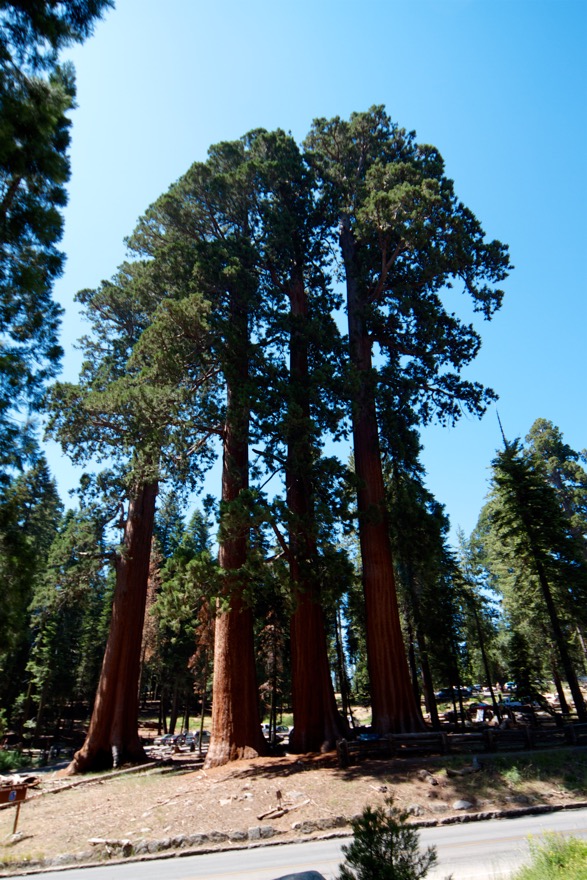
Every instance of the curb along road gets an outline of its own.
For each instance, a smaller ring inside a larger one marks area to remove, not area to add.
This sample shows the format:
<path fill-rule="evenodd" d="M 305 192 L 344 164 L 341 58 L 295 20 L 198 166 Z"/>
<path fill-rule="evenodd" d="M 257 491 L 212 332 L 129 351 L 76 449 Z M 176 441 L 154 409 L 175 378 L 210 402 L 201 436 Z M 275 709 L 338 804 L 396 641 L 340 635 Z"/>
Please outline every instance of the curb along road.
<path fill-rule="evenodd" d="M 53 872 L 71 867 L 82 868 L 96 867 L 106 864 L 113 865 L 207 854 L 230 850 L 248 849 L 264 846 L 276 846 L 322 839 L 350 837 L 350 823 L 343 830 L 339 827 L 324 833 L 310 832 L 302 837 L 275 840 L 276 835 L 284 833 L 273 830 L 270 834 L 259 834 L 258 839 L 251 839 L 248 832 L 235 832 L 234 845 L 194 846 L 189 837 L 213 839 L 215 835 L 185 835 L 185 846 L 180 843 L 181 838 L 166 838 L 159 840 L 139 841 L 134 845 L 128 841 L 127 855 L 119 857 L 105 840 L 102 858 L 91 858 L 89 853 L 63 854 L 53 858 L 40 861 L 14 862 L 0 866 L 0 877 L 31 875 L 49 871 Z M 530 806 L 511 809 L 459 814 L 428 820 L 416 820 L 410 824 L 417 828 L 426 828 L 491 820 L 514 818 L 587 808 L 587 800 L 568 804 Z M 226 835 L 224 843 L 228 843 L 230 835 Z M 247 838 L 247 843 L 238 842 Z M 267 829 L 272 826 L 259 826 Z"/>

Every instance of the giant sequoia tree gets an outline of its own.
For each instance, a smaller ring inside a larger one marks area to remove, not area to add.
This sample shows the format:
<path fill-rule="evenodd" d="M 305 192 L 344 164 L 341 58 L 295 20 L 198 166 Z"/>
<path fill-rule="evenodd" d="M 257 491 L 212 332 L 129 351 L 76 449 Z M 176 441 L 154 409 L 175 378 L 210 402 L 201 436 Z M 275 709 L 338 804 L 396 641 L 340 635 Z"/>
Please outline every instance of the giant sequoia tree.
<path fill-rule="evenodd" d="M 351 373 L 351 404 L 370 681 L 374 728 L 379 732 L 420 729 L 422 723 L 411 687 L 399 620 L 386 509 L 378 416 L 386 407 L 392 410 L 406 397 L 423 421 L 437 415 L 446 422 L 456 419 L 463 408 L 479 414 L 490 396 L 479 385 L 462 380 L 458 373 L 477 353 L 480 343 L 477 333 L 449 311 L 449 288 L 455 283 L 471 296 L 475 309 L 488 318 L 500 304 L 502 293 L 493 286 L 505 277 L 508 267 L 507 249 L 498 242 L 488 242 L 474 214 L 458 201 L 437 149 L 416 144 L 414 136 L 392 122 L 382 108 L 376 107 L 365 113 L 353 114 L 349 121 L 317 119 L 306 142 L 309 157 L 321 182 L 322 199 L 332 218 L 331 235 L 338 244 L 346 287 Z"/>
<path fill-rule="evenodd" d="M 198 397 L 210 390 L 205 339 L 205 306 L 197 295 L 180 301 L 166 301 L 166 291 L 157 284 L 152 265 L 138 262 L 124 266 L 111 282 L 105 282 L 96 290 L 79 294 L 95 332 L 84 340 L 86 358 L 79 384 L 58 383 L 53 390 L 50 429 L 76 461 L 85 462 L 92 455 L 113 460 L 118 470 L 115 481 L 120 491 L 122 542 L 114 556 L 116 582 L 109 635 L 88 734 L 81 750 L 73 758 L 70 773 L 146 759 L 138 735 L 138 690 L 142 637 L 156 499 L 159 481 L 169 478 L 169 465 L 173 464 L 173 477 L 187 479 L 192 464 L 189 452 L 202 439 L 196 418 Z"/>
<path fill-rule="evenodd" d="M 340 403 L 335 401 L 332 387 L 339 336 L 331 314 L 335 305 L 325 272 L 325 254 L 320 218 L 314 203 L 315 180 L 293 139 L 282 132 L 260 133 L 255 136 L 253 156 L 256 171 L 259 211 L 259 262 L 266 280 L 264 311 L 266 324 L 265 338 L 273 340 L 275 367 L 269 377 L 263 409 L 274 415 L 261 421 L 266 436 L 258 438 L 270 448 L 269 467 L 274 470 L 277 450 L 285 445 L 286 526 L 289 538 L 288 555 L 293 608 L 291 618 L 292 705 L 295 724 L 289 743 L 296 751 L 309 751 L 332 745 L 348 728 L 338 712 L 329 667 L 323 595 L 324 560 L 320 560 L 316 500 L 320 485 L 320 451 L 324 431 L 335 431 L 341 414 Z"/>
<path fill-rule="evenodd" d="M 176 269 L 174 283 L 182 283 L 187 291 L 197 285 L 210 301 L 210 343 L 214 361 L 219 366 L 224 380 L 224 407 L 215 429 L 221 437 L 223 452 L 220 529 L 218 562 L 224 578 L 216 618 L 212 736 L 206 763 L 212 765 L 261 753 L 265 748 L 260 723 L 255 667 L 252 609 L 247 597 L 247 563 L 249 547 L 249 440 L 251 404 L 257 391 L 250 378 L 252 349 L 251 336 L 258 294 L 252 215 L 253 204 L 251 171 L 247 158 L 249 145 L 246 138 L 237 142 L 220 144 L 210 149 L 208 163 L 195 163 L 178 182 L 147 211 L 130 243 L 141 254 L 163 259 Z"/>

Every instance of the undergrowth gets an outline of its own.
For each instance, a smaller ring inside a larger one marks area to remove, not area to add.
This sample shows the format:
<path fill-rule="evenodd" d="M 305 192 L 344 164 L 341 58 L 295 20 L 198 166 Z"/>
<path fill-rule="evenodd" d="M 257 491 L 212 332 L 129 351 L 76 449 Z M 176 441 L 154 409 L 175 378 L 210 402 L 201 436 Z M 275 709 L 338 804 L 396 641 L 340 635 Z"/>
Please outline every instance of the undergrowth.
<path fill-rule="evenodd" d="M 531 860 L 529 864 L 521 868 L 512 876 L 512 880 L 587 880 L 587 841 L 574 838 L 566 838 L 556 835 L 548 835 L 540 842 L 531 841 L 530 845 L 531 851 Z"/>
<path fill-rule="evenodd" d="M 17 770 L 30 764 L 30 760 L 17 751 L 4 750 L 0 750 L 0 773 L 8 773 Z"/>

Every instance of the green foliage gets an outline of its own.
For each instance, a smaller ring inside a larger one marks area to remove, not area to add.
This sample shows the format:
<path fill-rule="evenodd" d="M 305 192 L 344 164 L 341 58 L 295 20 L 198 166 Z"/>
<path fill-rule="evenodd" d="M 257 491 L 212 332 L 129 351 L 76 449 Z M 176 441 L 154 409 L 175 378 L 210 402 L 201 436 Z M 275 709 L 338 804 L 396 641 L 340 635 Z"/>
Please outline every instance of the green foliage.
<path fill-rule="evenodd" d="M 17 0 L 4 0 L 0 9 L 0 58 L 13 64 L 35 70 L 50 68 L 55 64 L 57 53 L 75 42 L 83 42 L 92 32 L 96 19 L 100 18 L 105 10 L 114 5 L 113 0 L 49 0 L 29 0 L 25 3 Z"/>
<path fill-rule="evenodd" d="M 547 751 L 529 756 L 496 756 L 492 758 L 491 764 L 500 777 L 517 784 L 528 781 L 547 780 L 552 784 L 574 793 L 580 793 L 584 791 L 587 785 L 587 757 L 580 755 L 575 751 L 565 749 Z"/>
<path fill-rule="evenodd" d="M 436 864 L 437 858 L 435 850 L 429 847 L 424 853 L 419 851 L 419 835 L 417 830 L 407 824 L 408 814 L 393 807 L 393 798 L 387 798 L 385 807 L 366 808 L 360 817 L 352 821 L 353 841 L 342 848 L 346 860 L 340 867 L 339 880 L 416 880 L 425 876 L 430 868 Z"/>
<path fill-rule="evenodd" d="M 143 642 L 143 655 L 146 662 L 146 673 L 157 681 L 165 694 L 176 692 L 185 694 L 201 687 L 202 676 L 206 676 L 212 642 L 208 629 L 213 625 L 212 598 L 218 590 L 218 570 L 209 550 L 209 528 L 205 515 L 199 510 L 195 510 L 186 527 L 178 510 L 168 496 L 156 516 L 156 534 L 162 538 L 167 555 L 161 554 L 158 539 L 152 554 L 148 604 Z"/>
<path fill-rule="evenodd" d="M 467 645 L 468 671 L 468 681 L 483 681 L 488 685 L 500 680 L 511 678 L 516 681 L 521 680 L 507 672 L 503 665 L 504 654 L 500 628 L 501 609 L 494 593 L 488 589 L 485 570 L 479 562 L 473 542 L 466 539 L 462 531 L 458 529 L 458 550 L 457 557 L 460 587 L 463 604 L 463 632 Z"/>
<path fill-rule="evenodd" d="M 577 625 L 583 625 L 587 568 L 582 547 L 583 538 L 575 533 L 571 512 L 580 509 L 569 504 L 566 494 L 569 484 L 561 476 L 566 453 L 562 453 L 559 433 L 546 420 L 537 420 L 529 435 L 530 445 L 525 450 L 518 441 L 507 445 L 494 462 L 495 477 L 491 496 L 481 513 L 470 543 L 472 565 L 486 588 L 499 592 L 503 601 L 502 632 L 500 638 L 506 675 L 518 682 L 523 696 L 535 694 L 541 689 L 541 680 L 553 677 L 553 669 L 563 665 L 562 675 L 574 677 L 573 666 L 581 662 Z"/>
<path fill-rule="evenodd" d="M 577 548 L 569 529 L 569 524 L 558 501 L 556 493 L 532 459 L 522 448 L 520 442 L 516 440 L 499 453 L 493 463 L 493 481 L 496 504 L 491 513 L 492 522 L 502 540 L 530 570 L 535 572 L 537 563 L 542 563 L 549 571 L 564 573 L 568 579 L 569 600 L 575 594 L 579 598 L 578 592 L 584 585 L 581 580 L 584 575 L 577 552 Z"/>
<path fill-rule="evenodd" d="M 587 451 L 577 452 L 564 442 L 562 432 L 548 420 L 540 418 L 535 421 L 526 437 L 526 449 L 533 457 L 538 467 L 542 469 L 548 481 L 555 491 L 561 508 L 569 522 L 571 532 L 578 544 L 583 556 L 587 559 L 587 472 L 584 465 L 587 464 Z"/>
<path fill-rule="evenodd" d="M 20 751 L 0 750 L 0 773 L 9 773 L 17 771 L 21 768 L 26 766 L 31 762 Z"/>
<path fill-rule="evenodd" d="M 492 575 L 492 584 L 503 592 L 504 604 L 512 628 L 520 637 L 513 643 L 517 654 L 515 663 L 530 684 L 536 664 L 521 659 L 519 647 L 525 642 L 544 662 L 559 666 L 571 689 L 576 709 L 581 716 L 584 712 L 584 702 L 577 682 L 575 667 L 581 658 L 574 644 L 577 623 L 584 626 L 587 603 L 587 564 L 555 489 L 546 478 L 544 468 L 516 440 L 497 455 L 493 463 L 493 492 L 480 518 L 475 539 L 488 569 Z M 545 641 L 550 650 L 544 650 Z"/>
<path fill-rule="evenodd" d="M 85 359 L 78 384 L 56 383 L 50 393 L 48 434 L 56 439 L 75 462 L 82 464 L 91 459 L 108 459 L 127 488 L 137 479 L 148 481 L 168 479 L 178 485 L 192 485 L 212 459 L 206 445 L 211 430 L 201 417 L 201 407 L 207 408 L 214 403 L 214 374 L 209 365 L 210 354 L 207 333 L 207 305 L 198 294 L 175 303 L 166 302 L 167 291 L 161 287 L 155 264 L 139 262 L 123 264 L 110 282 L 104 282 L 95 290 L 84 290 L 78 294 L 94 333 L 82 339 Z"/>
<path fill-rule="evenodd" d="M 57 247 L 62 235 L 62 210 L 67 200 L 65 185 L 69 177 L 69 113 L 74 106 L 75 91 L 73 67 L 57 63 L 59 51 L 73 42 L 82 40 L 91 33 L 94 21 L 111 2 L 107 0 L 70 0 L 60 3 L 32 0 L 26 3 L 7 1 L 0 7 L 0 330 L 3 339 L 0 360 L 0 474 L 10 467 L 21 467 L 31 452 L 32 427 L 26 422 L 24 431 L 14 419 L 14 411 L 38 406 L 45 382 L 56 373 L 62 352 L 57 337 L 61 309 L 52 299 L 52 285 L 62 272 L 64 257 Z"/>
<path fill-rule="evenodd" d="M 522 780 L 522 776 L 519 769 L 517 765 L 513 765 L 505 769 L 502 774 L 503 777 L 509 784 L 514 786 L 519 784 Z"/>
<path fill-rule="evenodd" d="M 386 413 L 397 414 L 400 406 L 415 419 L 426 422 L 435 417 L 447 423 L 457 420 L 464 410 L 481 414 L 495 394 L 461 377 L 459 371 L 475 357 L 481 343 L 477 332 L 448 309 L 446 291 L 457 284 L 472 298 L 474 309 L 488 319 L 500 305 L 504 292 L 494 286 L 506 278 L 510 267 L 506 246 L 497 241 L 486 241 L 484 231 L 473 213 L 456 198 L 452 181 L 445 176 L 443 159 L 434 147 L 416 144 L 415 135 L 391 120 L 382 106 L 374 106 L 364 113 L 353 113 L 348 121 L 338 118 L 315 120 L 305 143 L 307 158 L 316 175 L 324 212 L 331 222 L 330 234 L 341 246 L 346 278 L 357 286 L 359 300 L 350 342 L 362 323 L 384 356 L 375 380 L 384 436 Z"/>
<path fill-rule="evenodd" d="M 154 533 L 160 552 L 165 560 L 173 555 L 181 543 L 185 528 L 181 505 L 176 493 L 170 492 L 164 495 L 158 507 L 155 519 Z"/>
<path fill-rule="evenodd" d="M 33 642 L 27 668 L 29 679 L 29 698 L 35 706 L 38 726 L 45 708 L 55 709 L 69 700 L 81 700 L 91 704 L 95 692 L 105 640 L 104 626 L 102 618 L 110 596 L 107 584 L 107 557 L 102 526 L 96 510 L 67 511 L 49 551 L 46 568 L 38 584 L 31 606 L 31 628 Z"/>
<path fill-rule="evenodd" d="M 531 859 L 529 864 L 521 868 L 512 875 L 512 880 L 587 880 L 587 842 L 578 838 L 561 836 L 552 834 L 546 836 L 540 841 L 530 840 Z"/>
<path fill-rule="evenodd" d="M 13 478 L 0 493 L 0 575 L 3 586 L 3 599 L 0 606 L 0 702 L 9 709 L 21 688 L 30 645 L 30 616 L 29 605 L 45 574 L 50 548 L 58 528 L 62 513 L 62 506 L 56 486 L 44 458 L 40 457 L 34 466 Z"/>
<path fill-rule="evenodd" d="M 397 454 L 390 462 L 386 476 L 389 521 L 397 584 L 402 603 L 406 628 L 412 633 L 412 641 L 420 661 L 433 663 L 437 685 L 448 682 L 458 685 L 459 645 L 463 644 L 463 604 L 456 562 L 452 557 L 447 541 L 449 522 L 443 508 L 424 487 L 418 457 L 418 448 L 415 444 L 408 458 L 409 447 L 403 447 L 405 458 Z"/>

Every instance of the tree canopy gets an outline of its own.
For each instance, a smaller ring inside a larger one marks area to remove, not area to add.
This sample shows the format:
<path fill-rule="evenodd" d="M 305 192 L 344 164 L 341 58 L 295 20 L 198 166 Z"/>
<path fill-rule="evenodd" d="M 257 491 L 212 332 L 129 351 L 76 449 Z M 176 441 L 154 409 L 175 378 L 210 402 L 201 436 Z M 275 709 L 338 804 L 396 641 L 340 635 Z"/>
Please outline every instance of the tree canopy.
<path fill-rule="evenodd" d="M 66 185 L 70 175 L 69 150 L 71 123 L 68 114 L 75 105 L 74 73 L 71 64 L 59 65 L 59 51 L 71 43 L 85 39 L 112 0 L 34 0 L 20 3 L 6 0 L 0 4 L 0 331 L 3 340 L 0 349 L 0 473 L 11 466 L 21 467 L 30 452 L 34 436 L 26 417 L 29 408 L 37 408 L 47 380 L 56 375 L 62 352 L 57 336 L 62 308 L 52 299 L 52 286 L 62 272 L 65 257 L 58 247 L 63 231 L 62 210 L 67 200 Z"/>

